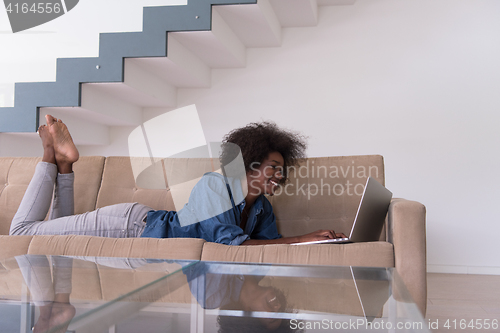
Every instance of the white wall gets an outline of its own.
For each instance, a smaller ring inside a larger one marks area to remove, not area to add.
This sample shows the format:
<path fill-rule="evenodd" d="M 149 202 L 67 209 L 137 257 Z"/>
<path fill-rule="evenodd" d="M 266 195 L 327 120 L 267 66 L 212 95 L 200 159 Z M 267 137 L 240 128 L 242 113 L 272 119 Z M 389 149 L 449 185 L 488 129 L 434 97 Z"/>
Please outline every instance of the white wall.
<path fill-rule="evenodd" d="M 386 184 L 396 196 L 420 201 L 427 206 L 428 263 L 430 271 L 469 273 L 500 274 L 500 246 L 496 235 L 500 234 L 499 209 L 496 200 L 500 199 L 500 158 L 496 153 L 500 137 L 496 129 L 500 123 L 500 100 L 497 96 L 500 84 L 500 2 L 494 0 L 358 0 L 354 6 L 324 7 L 319 12 L 320 22 L 317 27 L 284 29 L 282 48 L 250 49 L 247 55 L 247 68 L 241 69 L 213 70 L 212 89 L 184 89 L 179 91 L 179 107 L 195 103 L 208 141 L 218 141 L 227 131 L 252 121 L 273 120 L 283 126 L 299 130 L 310 137 L 309 156 L 370 154 L 383 154 L 386 166 Z M 126 155 L 126 138 L 130 129 L 116 129 L 111 134 L 112 145 L 108 147 L 80 147 L 83 154 Z M 162 111 L 146 110 L 145 119 Z M 478 235 L 480 240 L 469 240 Z"/>

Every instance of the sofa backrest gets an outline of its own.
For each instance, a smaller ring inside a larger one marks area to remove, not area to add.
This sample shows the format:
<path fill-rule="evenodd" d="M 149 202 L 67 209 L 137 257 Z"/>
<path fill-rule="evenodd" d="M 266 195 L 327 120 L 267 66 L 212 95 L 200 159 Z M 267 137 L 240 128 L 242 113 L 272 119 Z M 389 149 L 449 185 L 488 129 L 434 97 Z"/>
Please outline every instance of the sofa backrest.
<path fill-rule="evenodd" d="M 279 232 L 284 236 L 299 235 L 319 229 L 330 229 L 334 227 L 337 232 L 349 233 L 367 177 L 372 176 L 384 185 L 384 168 L 383 157 L 378 155 L 360 156 L 309 158 L 302 162 L 299 167 L 289 169 L 289 182 L 280 188 L 275 196 L 269 197 L 276 215 Z M 192 158 L 164 159 L 161 165 L 166 171 L 158 178 L 158 184 L 149 184 L 147 189 L 138 185 L 144 185 L 143 181 L 136 182 L 138 171 L 151 164 L 151 160 L 147 158 L 109 157 L 83 157 L 74 165 L 75 177 L 75 214 L 81 213 L 112 204 L 127 202 L 138 202 L 156 209 L 175 210 L 183 206 L 178 203 L 185 201 L 197 179 L 205 173 L 215 169 L 215 163 L 212 159 Z M 19 205 L 40 158 L 0 158 L 0 234 L 8 234 L 10 223 Z M 169 176 L 175 175 L 176 183 L 165 181 L 165 173 Z M 384 233 L 380 239 L 385 239 Z"/>
<path fill-rule="evenodd" d="M 159 167 L 148 173 L 146 167 L 152 165 L 151 158 L 132 157 L 114 157 L 106 158 L 101 186 L 96 204 L 97 208 L 124 202 L 138 202 L 146 205 L 154 209 L 173 210 L 179 210 L 183 206 L 182 202 L 187 202 L 190 191 L 198 179 L 202 177 L 204 173 L 214 171 L 216 166 L 210 158 L 178 158 L 156 159 L 154 164 Z M 148 182 L 143 180 L 149 178 Z M 149 177 L 143 175 L 148 174 Z"/>
<path fill-rule="evenodd" d="M 270 198 L 277 220 L 279 232 L 284 236 L 290 236 L 299 235 L 321 229 L 333 229 L 337 232 L 350 233 L 367 178 L 371 176 L 384 185 L 384 168 L 383 157 L 378 155 L 367 155 L 361 156 L 329 157 L 309 158 L 290 173 L 290 180 L 275 196 Z M 385 239 L 385 232 L 381 239 Z"/>

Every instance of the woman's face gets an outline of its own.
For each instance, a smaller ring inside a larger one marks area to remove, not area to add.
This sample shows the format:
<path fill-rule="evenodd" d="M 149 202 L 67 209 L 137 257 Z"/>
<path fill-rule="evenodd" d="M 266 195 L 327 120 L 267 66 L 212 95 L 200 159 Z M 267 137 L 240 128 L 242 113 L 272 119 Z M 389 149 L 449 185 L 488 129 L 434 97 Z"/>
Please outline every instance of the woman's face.
<path fill-rule="evenodd" d="M 258 167 L 255 165 L 251 166 L 251 170 L 247 172 L 247 178 L 249 193 L 257 195 L 264 194 L 273 195 L 275 190 L 278 188 L 280 181 L 283 177 L 284 158 L 279 152 L 271 152 L 268 156 Z"/>
<path fill-rule="evenodd" d="M 271 287 L 262 287 L 260 286 L 254 290 L 252 294 L 252 298 L 246 299 L 242 310 L 248 311 L 267 312 L 276 312 L 283 311 L 284 301 L 281 293 L 279 296 L 275 289 Z M 275 318 L 261 318 L 259 319 L 263 326 L 270 330 L 274 330 L 278 328 L 281 324 L 282 320 Z"/>

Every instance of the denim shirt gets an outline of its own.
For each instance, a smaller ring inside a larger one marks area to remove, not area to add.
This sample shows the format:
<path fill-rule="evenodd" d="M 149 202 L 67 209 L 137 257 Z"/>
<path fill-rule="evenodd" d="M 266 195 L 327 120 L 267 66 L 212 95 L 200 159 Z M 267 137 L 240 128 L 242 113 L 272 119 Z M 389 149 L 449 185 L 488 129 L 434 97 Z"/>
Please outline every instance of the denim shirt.
<path fill-rule="evenodd" d="M 276 239 L 281 237 L 277 230 L 276 220 L 271 203 L 261 194 L 250 209 L 245 229 L 240 228 L 241 220 L 241 214 L 246 204 L 239 181 L 230 180 L 217 173 L 210 172 L 205 174 L 195 186 L 190 195 L 188 203 L 178 212 L 161 210 L 147 212 L 147 223 L 141 237 L 166 238 L 201 238 L 207 241 L 230 245 L 239 245 L 249 239 Z"/>
<path fill-rule="evenodd" d="M 223 308 L 225 305 L 239 303 L 241 291 L 246 277 L 241 274 L 226 274 L 208 273 L 209 266 L 203 264 L 203 261 L 196 264 L 188 267 L 183 267 L 182 270 L 186 277 L 191 291 L 193 295 L 202 308 L 209 309 Z M 266 266 L 259 265 L 254 267 L 250 266 L 246 267 L 246 272 L 251 274 L 252 271 L 258 274 L 252 275 L 258 282 L 264 278 L 263 272 L 267 271 Z M 198 282 L 194 279 L 200 277 L 204 279 L 203 290 L 200 290 Z"/>
<path fill-rule="evenodd" d="M 218 274 L 208 273 L 208 266 L 199 263 L 182 269 L 183 273 L 185 274 L 191 291 L 200 306 L 205 309 L 214 309 L 222 307 L 227 304 L 238 302 L 243 284 L 244 279 L 241 275 L 225 274 Z M 199 277 L 204 279 L 203 290 L 199 290 L 199 283 L 194 279 Z"/>

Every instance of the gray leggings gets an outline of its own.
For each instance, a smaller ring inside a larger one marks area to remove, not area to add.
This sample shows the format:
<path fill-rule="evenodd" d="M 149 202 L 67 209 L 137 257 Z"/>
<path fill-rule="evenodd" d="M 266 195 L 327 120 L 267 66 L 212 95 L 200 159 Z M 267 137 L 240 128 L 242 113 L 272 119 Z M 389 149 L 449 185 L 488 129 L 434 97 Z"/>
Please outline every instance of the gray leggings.
<path fill-rule="evenodd" d="M 58 174 L 56 165 L 44 162 L 40 162 L 36 167 L 35 172 L 18 209 L 12 221 L 10 229 L 10 235 L 85 235 L 120 238 L 140 237 L 145 227 L 144 218 L 152 208 L 136 203 L 124 203 L 100 208 L 94 211 L 82 214 L 74 215 L 74 194 L 73 190 L 74 174 Z M 48 220 L 43 222 L 52 203 L 52 208 Z"/>
<path fill-rule="evenodd" d="M 102 236 L 120 238 L 140 236 L 145 226 L 143 220 L 150 208 L 141 204 L 133 203 L 119 204 L 102 208 L 82 214 L 74 215 L 74 195 L 73 190 L 74 174 L 58 174 L 56 165 L 44 162 L 40 162 L 37 166 L 33 177 L 26 191 L 18 210 L 13 219 L 10 230 L 10 235 L 63 235 L 68 234 Z M 39 306 L 52 302 L 56 293 L 71 293 L 72 265 L 72 258 L 56 256 L 49 257 L 24 255 L 16 257 L 17 261 L 27 285 L 31 292 L 32 300 Z M 52 208 L 48 221 L 43 221 L 51 205 L 52 200 Z M 52 263 L 53 270 L 51 275 L 49 259 Z"/>

